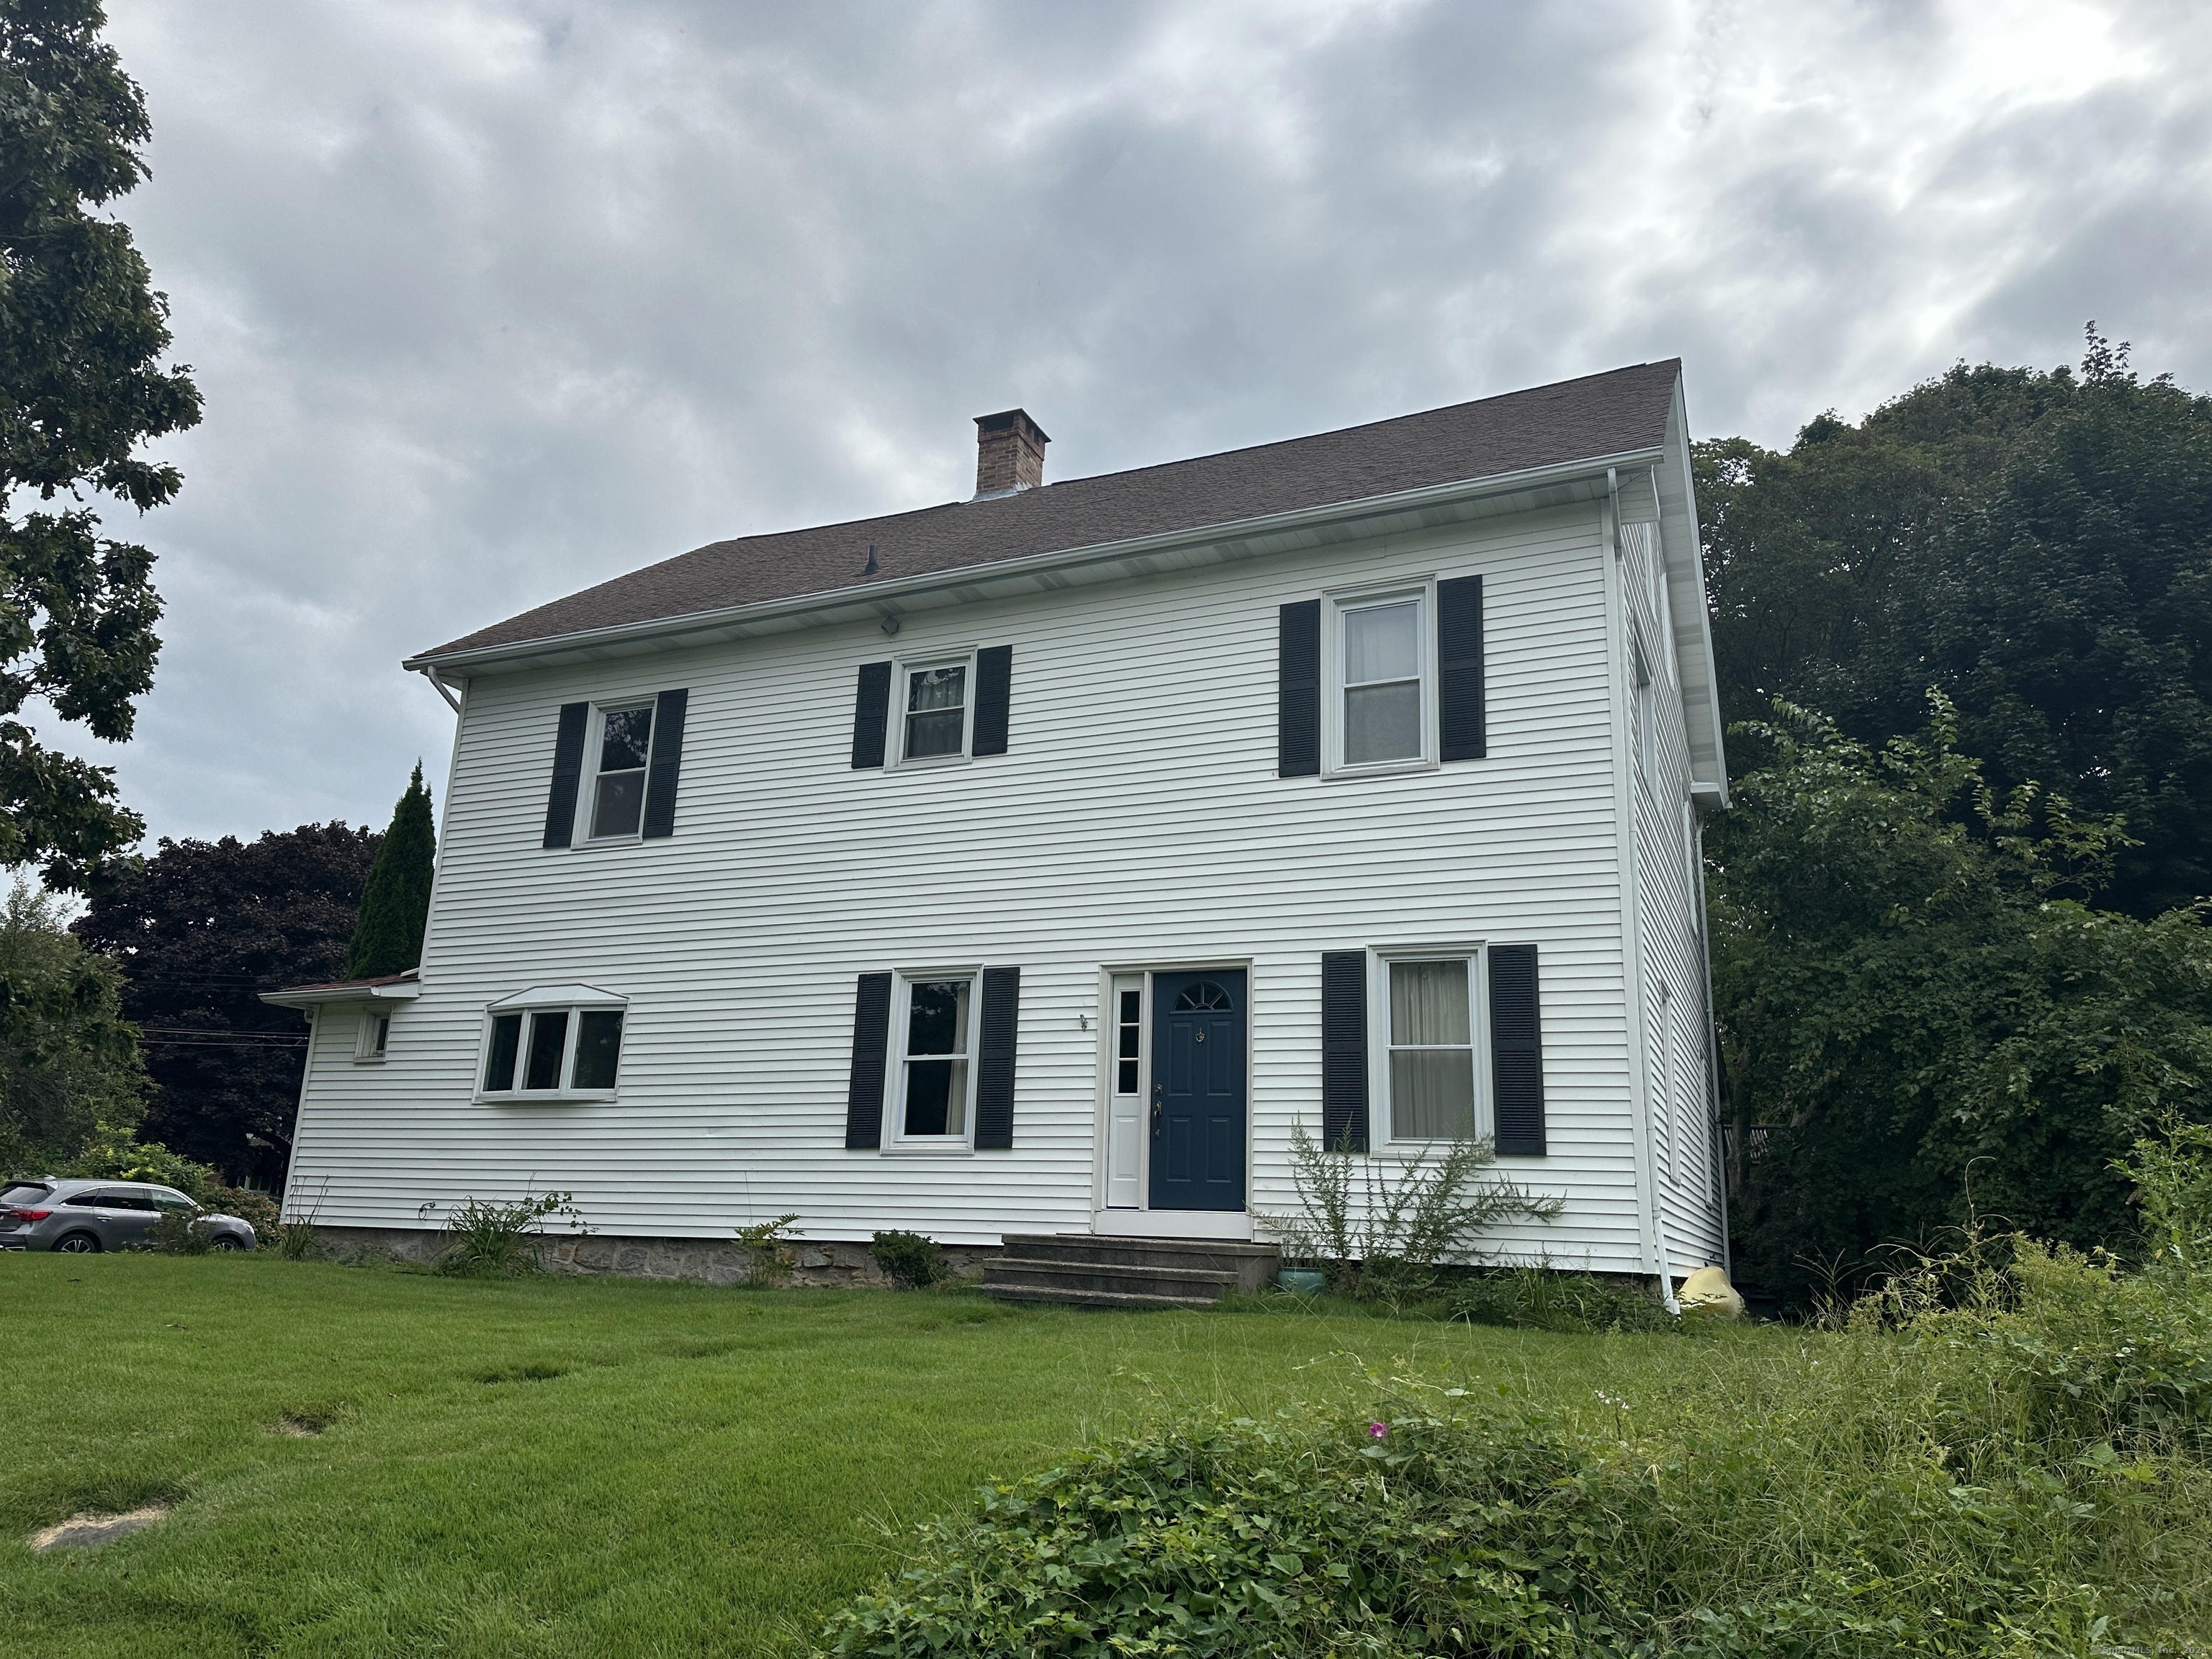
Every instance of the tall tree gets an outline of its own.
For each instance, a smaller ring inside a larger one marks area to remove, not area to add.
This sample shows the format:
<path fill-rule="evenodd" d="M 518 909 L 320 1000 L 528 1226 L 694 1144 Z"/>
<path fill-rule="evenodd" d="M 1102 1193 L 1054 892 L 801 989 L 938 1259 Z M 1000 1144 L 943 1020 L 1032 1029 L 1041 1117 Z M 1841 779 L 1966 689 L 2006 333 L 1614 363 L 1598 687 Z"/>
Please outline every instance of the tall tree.
<path fill-rule="evenodd" d="M 420 964 L 434 870 L 435 840 L 431 803 L 418 760 L 384 837 L 362 893 L 357 925 L 351 942 L 347 969 L 348 977 L 374 977 L 399 973 Z"/>
<path fill-rule="evenodd" d="M 2142 918 L 2212 893 L 2212 402 L 2159 380 L 2142 383 L 2094 328 L 2080 371 L 1960 367 L 1883 406 L 1855 427 L 1823 415 L 1781 454 L 1735 438 L 1699 446 L 1698 482 L 1724 716 L 1759 719 L 1774 696 L 1828 713 L 1850 735 L 1873 744 L 1917 726 L 1930 685 L 1955 703 L 1961 741 L 2001 789 L 2033 781 L 2094 815 L 2122 813 L 2136 843 L 2118 856 L 2107 901 Z"/>
<path fill-rule="evenodd" d="M 100 35 L 105 15 L 92 0 L 0 0 L 0 864 L 42 863 L 47 886 L 94 890 L 125 867 L 143 821 L 118 803 L 112 772 L 45 747 L 21 716 L 33 697 L 111 742 L 131 735 L 135 698 L 150 687 L 159 641 L 153 629 L 160 613 L 147 548 L 106 538 L 86 496 L 106 495 L 143 513 L 173 498 L 182 481 L 174 466 L 142 458 L 139 446 L 197 423 L 200 398 L 185 370 L 160 365 L 170 343 L 167 307 L 123 223 L 94 211 L 131 191 L 147 172 L 139 153 L 149 133 L 143 95 Z"/>
<path fill-rule="evenodd" d="M 76 1159 L 103 1124 L 127 1131 L 141 1117 L 149 1085 L 136 1031 L 123 1020 L 119 1002 L 121 979 L 113 964 L 70 935 L 57 899 L 18 880 L 0 904 L 0 985 L 5 988 L 9 1018 L 0 1029 L 0 1176 L 55 1171 Z"/>
<path fill-rule="evenodd" d="M 1871 748 L 1787 704 L 1769 721 L 1732 729 L 1747 769 L 1711 834 L 1714 990 L 1732 1148 L 1731 1209 L 1742 1279 L 1784 1295 L 1803 1291 L 1819 1262 L 1861 1272 L 1885 1243 L 1926 1241 L 1969 1213 L 2078 1245 L 2129 1249 L 2136 1226 L 2112 1160 L 2168 1111 L 2212 1120 L 2212 931 L 2189 908 L 2147 922 L 2087 904 L 2124 845 L 2115 820 L 2081 819 L 2061 799 L 1988 789 L 1978 763 L 1959 752 L 1951 710 L 1938 698 L 1936 721 L 1922 732 Z"/>
<path fill-rule="evenodd" d="M 291 1137 L 304 1061 L 303 1028 L 296 1012 L 261 1004 L 258 993 L 278 986 L 324 981 L 342 976 L 362 887 L 380 844 L 373 832 L 336 823 L 265 833 L 254 842 L 164 841 L 143 868 L 95 898 L 74 931 L 124 972 L 123 1010 L 141 1026 L 155 1090 L 141 1133 L 240 1180 L 251 1172 L 279 1178 Z M 250 1136 L 270 1144 L 269 1152 L 251 1146 Z"/>

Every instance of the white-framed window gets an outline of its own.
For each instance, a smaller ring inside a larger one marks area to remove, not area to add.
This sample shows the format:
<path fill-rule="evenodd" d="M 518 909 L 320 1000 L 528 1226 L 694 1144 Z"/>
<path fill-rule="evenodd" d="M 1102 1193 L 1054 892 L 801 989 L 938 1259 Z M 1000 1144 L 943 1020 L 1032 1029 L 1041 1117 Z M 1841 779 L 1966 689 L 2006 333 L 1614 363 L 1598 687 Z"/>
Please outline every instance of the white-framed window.
<path fill-rule="evenodd" d="M 919 1147 L 964 1147 L 972 1144 L 979 1006 L 977 969 L 900 973 L 896 981 L 892 1054 L 896 1065 L 890 1143 Z"/>
<path fill-rule="evenodd" d="M 356 1061 L 374 1062 L 384 1060 L 387 1049 L 392 1015 L 372 1006 L 361 1010 L 356 1030 L 356 1045 L 354 1058 Z"/>
<path fill-rule="evenodd" d="M 1656 790 L 1657 772 L 1657 696 L 1648 659 L 1639 640 L 1632 649 L 1632 670 L 1635 684 L 1632 714 L 1634 724 L 1635 761 L 1638 781 L 1648 790 Z"/>
<path fill-rule="evenodd" d="M 612 1097 L 617 1083 L 626 1012 L 625 1000 L 592 986 L 537 987 L 495 1002 L 487 1009 L 478 1093 L 485 1098 Z"/>
<path fill-rule="evenodd" d="M 1381 1102 L 1388 1140 L 1406 1144 L 1468 1139 L 1492 1132 L 1477 1055 L 1482 1028 L 1480 1011 L 1483 957 L 1479 946 L 1380 951 L 1375 960 L 1375 1018 L 1378 1031 L 1376 1098 Z"/>
<path fill-rule="evenodd" d="M 1331 621 L 1324 652 L 1328 684 L 1324 722 L 1328 769 L 1333 774 L 1407 769 L 1434 765 L 1437 753 L 1436 679 L 1433 595 L 1427 583 L 1382 591 L 1332 596 L 1327 611 Z"/>
<path fill-rule="evenodd" d="M 975 685 L 975 665 L 972 653 L 951 657 L 898 662 L 894 677 L 890 756 L 894 767 L 917 767 L 963 763 L 970 758 Z"/>
<path fill-rule="evenodd" d="M 587 840 L 633 839 L 641 832 L 655 708 L 650 699 L 640 702 L 611 703 L 597 707 L 590 754 L 594 764 L 584 805 Z"/>

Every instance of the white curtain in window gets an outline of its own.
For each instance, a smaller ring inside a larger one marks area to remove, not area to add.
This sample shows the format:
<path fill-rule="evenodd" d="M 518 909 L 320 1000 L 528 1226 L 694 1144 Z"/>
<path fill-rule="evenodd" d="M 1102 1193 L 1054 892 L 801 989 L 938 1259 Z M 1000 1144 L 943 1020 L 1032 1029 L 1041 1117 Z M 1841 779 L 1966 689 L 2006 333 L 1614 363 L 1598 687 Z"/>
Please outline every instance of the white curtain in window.
<path fill-rule="evenodd" d="M 1468 963 L 1459 960 L 1390 963 L 1390 1082 L 1393 1134 L 1396 1139 L 1461 1139 L 1471 1137 L 1474 1128 L 1473 1059 Z"/>

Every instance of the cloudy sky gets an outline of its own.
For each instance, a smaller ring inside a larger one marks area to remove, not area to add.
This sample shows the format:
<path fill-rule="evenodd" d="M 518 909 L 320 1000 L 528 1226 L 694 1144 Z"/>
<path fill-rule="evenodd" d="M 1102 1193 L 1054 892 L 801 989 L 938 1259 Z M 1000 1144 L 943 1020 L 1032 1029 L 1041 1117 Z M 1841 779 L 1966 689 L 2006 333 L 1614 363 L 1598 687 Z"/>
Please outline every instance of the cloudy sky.
<path fill-rule="evenodd" d="M 153 180 L 124 202 L 207 402 L 204 426 L 162 449 L 186 474 L 179 502 L 128 530 L 159 551 L 167 646 L 133 743 L 100 753 L 158 835 L 216 836 L 337 817 L 381 825 L 416 757 L 442 791 L 451 716 L 401 655 L 704 540 L 949 501 L 973 489 L 973 415 L 1020 404 L 1053 434 L 1049 476 L 1073 477 L 1325 429 L 1668 355 L 1686 358 L 1693 427 L 1781 444 L 1817 411 L 1863 412 L 1960 358 L 2050 366 L 2077 359 L 2086 318 L 2133 342 L 2137 367 L 2212 388 L 2212 9 L 2199 3 L 857 3 L 616 0 L 111 0 L 112 36 L 151 103 Z"/>

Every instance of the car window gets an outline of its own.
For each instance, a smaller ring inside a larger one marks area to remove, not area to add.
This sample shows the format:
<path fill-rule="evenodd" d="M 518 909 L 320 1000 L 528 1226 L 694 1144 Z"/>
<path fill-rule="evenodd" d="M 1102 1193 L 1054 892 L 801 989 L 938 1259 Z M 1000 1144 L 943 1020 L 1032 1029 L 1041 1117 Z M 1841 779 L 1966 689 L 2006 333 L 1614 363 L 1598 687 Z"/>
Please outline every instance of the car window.
<path fill-rule="evenodd" d="M 0 1190 L 0 1206 L 27 1204 L 47 1195 L 52 1189 L 43 1183 L 18 1183 L 9 1185 Z"/>
<path fill-rule="evenodd" d="M 70 1196 L 64 1200 L 68 1206 L 88 1207 L 119 1207 L 116 1202 L 115 1194 L 103 1190 L 94 1189 L 77 1193 Z"/>
<path fill-rule="evenodd" d="M 153 1205 L 156 1209 L 191 1212 L 197 1210 L 198 1206 L 190 1199 L 180 1194 L 162 1189 L 155 1189 L 150 1195 Z"/>

